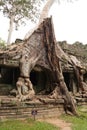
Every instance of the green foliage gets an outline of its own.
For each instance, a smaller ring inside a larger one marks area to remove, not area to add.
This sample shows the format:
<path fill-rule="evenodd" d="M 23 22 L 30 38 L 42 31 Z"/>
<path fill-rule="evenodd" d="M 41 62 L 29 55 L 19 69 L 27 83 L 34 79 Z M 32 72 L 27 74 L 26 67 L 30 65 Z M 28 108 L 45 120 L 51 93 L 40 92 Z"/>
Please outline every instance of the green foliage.
<path fill-rule="evenodd" d="M 34 22 L 36 22 L 37 18 L 38 20 L 40 7 L 42 1 L 46 1 L 44 0 L 0 0 L 0 10 L 4 15 L 5 16 L 8 18 L 9 18 L 10 22 L 9 20 L 9 30 L 7 44 L 10 44 L 12 32 L 13 30 L 13 25 L 15 22 L 15 28 L 17 31 L 18 27 L 22 24 L 25 24 L 25 22 L 26 24 L 25 19 L 28 19 Z"/>
<path fill-rule="evenodd" d="M 40 122 L 34 121 L 30 119 L 28 120 L 22 120 L 24 121 L 14 120 L 10 121 L 0 122 L 0 130 L 57 130 L 59 129 L 49 124 L 44 122 Z"/>
<path fill-rule="evenodd" d="M 5 48 L 5 41 L 0 38 L 0 46 L 1 50 L 3 48 Z"/>
<path fill-rule="evenodd" d="M 70 116 L 64 115 L 62 118 L 67 121 L 72 123 L 72 130 L 87 130 L 87 112 L 87 106 L 86 109 L 83 107 L 84 108 L 79 108 L 78 110 L 79 116 L 78 117 L 74 116 Z M 81 110 L 83 109 L 86 110 L 86 111 L 83 111 Z"/>
<path fill-rule="evenodd" d="M 42 1 L 45 1 L 43 0 L 0 0 L 0 11 L 2 11 L 4 15 L 10 19 L 11 19 L 12 16 L 14 16 L 14 22 L 16 25 L 17 26 L 18 26 L 20 21 L 21 24 L 24 23 L 24 18 L 26 19 L 30 19 L 30 20 L 35 22 L 37 19 L 39 15 L 39 9 L 41 8 L 39 8 L 41 4 Z"/>

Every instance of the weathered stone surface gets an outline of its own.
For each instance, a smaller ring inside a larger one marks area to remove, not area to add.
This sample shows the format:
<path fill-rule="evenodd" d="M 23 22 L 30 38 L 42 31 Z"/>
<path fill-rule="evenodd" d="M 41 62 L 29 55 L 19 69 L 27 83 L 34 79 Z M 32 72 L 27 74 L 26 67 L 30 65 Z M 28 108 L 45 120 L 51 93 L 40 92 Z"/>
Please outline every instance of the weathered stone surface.
<path fill-rule="evenodd" d="M 17 99 L 11 98 L 11 99 L 7 97 L 7 103 L 6 101 L 6 97 L 2 97 L 2 105 L 0 107 L 0 120 L 15 119 L 19 119 L 17 118 L 21 119 L 28 118 L 33 118 L 33 115 L 31 114 L 32 112 L 32 110 L 37 110 L 36 120 L 37 119 L 38 119 L 46 117 L 57 117 L 61 114 L 64 113 L 63 103 L 62 105 L 61 103 L 55 104 L 49 104 L 51 103 L 44 104 L 40 102 L 35 99 L 32 103 L 32 101 L 19 102 L 19 104 L 16 100 Z M 10 104 L 14 103 L 13 104 L 13 105 Z M 13 99 L 13 103 L 12 101 Z M 15 104 L 14 102 L 15 101 Z"/>
<path fill-rule="evenodd" d="M 72 56 L 68 51 L 68 54 L 64 52 L 58 44 L 56 44 L 56 42 L 54 34 L 52 19 L 50 18 L 46 18 L 41 24 L 31 35 L 30 37 L 22 42 L 22 44 L 14 44 L 10 46 L 0 53 L 0 58 L 2 62 L 3 59 L 1 66 L 8 66 L 8 59 L 10 62 L 10 66 L 14 67 L 13 65 L 13 60 L 18 61 L 18 66 L 14 66 L 20 68 L 20 74 L 17 82 L 16 83 L 18 94 L 17 96 L 20 101 L 29 100 L 33 99 L 35 95 L 35 91 L 33 87 L 33 85 L 30 79 L 30 73 L 34 68 L 40 66 L 38 67 L 42 69 L 41 70 L 45 71 L 46 79 L 47 80 L 49 80 L 45 82 L 48 84 L 50 84 L 49 91 L 50 95 L 51 93 L 51 98 L 55 99 L 58 99 L 58 95 L 62 95 L 65 96 L 64 101 L 67 105 L 71 105 L 72 112 L 75 114 L 76 114 L 75 106 L 72 98 L 68 92 L 72 90 L 71 86 L 74 87 L 75 89 L 76 85 L 77 85 L 77 91 L 84 91 L 83 82 L 83 72 L 81 72 L 85 69 L 84 67 L 79 60 L 75 56 L 75 52 Z M 70 73 L 73 73 L 75 77 L 74 79 L 76 83 L 75 86 L 75 87 L 73 86 L 72 85 L 74 81 L 70 81 L 72 80 L 72 76 L 70 76 Z M 51 99 L 48 99 L 44 100 L 41 98 L 39 99 L 44 101 L 44 103 L 55 102 Z M 68 45 L 65 45 L 66 50 L 68 49 Z M 64 78 L 63 71 L 64 72 L 66 73 L 65 77 Z M 49 72 L 49 78 L 46 77 L 48 76 L 47 72 Z M 44 88 L 48 85 L 44 85 L 46 86 L 43 88 L 47 90 L 49 89 Z M 67 80 L 65 84 L 65 78 Z M 68 78 L 66 77 L 67 75 L 68 77 Z M 69 79 L 69 84 L 68 82 Z M 57 104 L 57 100 L 56 101 Z"/>
<path fill-rule="evenodd" d="M 59 41 L 58 43 L 64 51 L 66 53 L 69 55 L 72 55 L 77 57 L 77 58 L 82 64 L 85 68 L 86 70 L 87 68 L 87 44 L 83 45 L 85 44 L 78 42 L 73 43 L 75 44 L 70 44 L 66 42 L 68 41 Z"/>

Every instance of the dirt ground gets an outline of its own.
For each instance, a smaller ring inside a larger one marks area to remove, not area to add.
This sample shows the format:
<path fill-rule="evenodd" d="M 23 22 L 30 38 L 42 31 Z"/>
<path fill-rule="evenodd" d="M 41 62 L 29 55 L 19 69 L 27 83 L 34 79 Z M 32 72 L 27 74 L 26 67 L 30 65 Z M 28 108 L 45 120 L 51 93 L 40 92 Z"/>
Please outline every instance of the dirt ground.
<path fill-rule="evenodd" d="M 71 126 L 71 124 L 64 121 L 60 119 L 56 118 L 50 118 L 46 119 L 42 119 L 39 121 L 44 121 L 54 125 L 60 128 L 60 130 L 72 130 L 70 126 Z"/>

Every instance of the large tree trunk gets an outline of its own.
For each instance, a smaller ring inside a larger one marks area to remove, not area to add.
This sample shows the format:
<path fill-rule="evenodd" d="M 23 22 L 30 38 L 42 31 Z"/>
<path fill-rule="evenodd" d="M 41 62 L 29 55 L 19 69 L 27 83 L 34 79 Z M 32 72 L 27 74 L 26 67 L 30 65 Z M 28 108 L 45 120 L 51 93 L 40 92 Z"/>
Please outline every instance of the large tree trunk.
<path fill-rule="evenodd" d="M 11 42 L 11 38 L 13 30 L 14 18 L 14 16 L 11 16 L 9 24 L 8 37 L 7 41 L 7 45 L 9 45 Z"/>
<path fill-rule="evenodd" d="M 35 32 L 33 31 L 39 26 L 37 25 L 41 25 L 40 24 L 44 19 L 48 17 L 48 14 L 51 7 L 55 0 L 47 0 L 47 1 L 41 13 L 38 24 L 36 25 L 34 29 L 29 30 L 29 32 L 27 32 L 24 38 L 25 39 L 26 39 L 33 33 L 31 32 Z"/>
<path fill-rule="evenodd" d="M 81 71 L 81 68 L 77 67 L 74 63 L 73 65 L 74 71 L 77 81 L 77 91 L 78 93 L 81 89 L 81 92 L 84 92 L 85 91 L 84 86 L 83 75 Z"/>
<path fill-rule="evenodd" d="M 76 59 L 77 58 L 73 56 L 69 56 L 71 57 L 71 61 L 73 66 L 74 72 L 76 78 L 77 84 L 77 92 L 79 92 L 81 90 L 83 93 L 85 91 L 84 87 L 83 74 L 83 70 L 82 72 L 83 69 L 80 62 Z"/>
<path fill-rule="evenodd" d="M 57 87 L 60 87 L 60 90 L 62 94 L 63 95 L 65 96 L 64 100 L 65 98 L 65 103 L 67 107 L 70 106 L 71 111 L 74 115 L 78 115 L 77 114 L 76 110 L 75 105 L 71 96 L 70 95 L 66 85 L 64 81 L 64 80 L 60 64 L 60 61 L 58 57 L 57 58 L 56 50 L 57 44 L 56 46 L 56 41 L 54 35 L 54 31 L 51 25 L 52 24 L 52 20 L 50 21 L 48 20 L 50 19 L 46 20 L 47 21 L 43 22 L 44 33 L 43 36 L 43 40 L 44 46 L 46 50 L 47 56 L 48 61 L 51 68 L 52 72 L 54 76 L 55 82 L 56 80 Z"/>
<path fill-rule="evenodd" d="M 28 53 L 26 54 L 23 53 L 23 54 L 20 60 L 20 65 L 19 63 L 20 67 L 20 73 L 21 71 L 20 76 L 18 80 L 16 85 L 18 90 L 18 94 L 19 100 L 23 100 L 22 101 L 24 100 L 33 98 L 35 94 L 32 83 L 31 84 L 30 77 L 30 73 L 32 69 L 33 69 L 36 64 L 36 63 L 39 58 L 39 56 L 36 57 L 36 54 L 31 57 L 32 58 L 28 57 Z"/>
<path fill-rule="evenodd" d="M 17 54 L 21 54 L 20 63 L 20 76 L 17 83 L 18 93 L 19 91 L 20 100 L 24 100 L 28 98 L 31 99 L 35 94 L 32 84 L 30 81 L 29 75 L 32 69 L 37 65 L 41 66 L 41 67 L 45 68 L 45 67 L 49 69 L 52 74 L 53 82 L 54 83 L 56 84 L 56 88 L 54 87 L 55 96 L 56 98 L 58 94 L 59 95 L 58 91 L 60 88 L 61 95 L 63 95 L 65 102 L 66 108 L 70 107 L 72 113 L 76 115 L 77 114 L 76 111 L 75 105 L 71 96 L 70 95 L 66 85 L 64 81 L 64 80 L 61 68 L 60 62 L 60 58 L 62 59 L 64 55 L 62 55 L 63 51 L 59 50 L 58 52 L 59 48 L 56 43 L 55 37 L 54 36 L 54 32 L 52 23 L 52 19 L 48 18 L 47 19 L 43 21 L 40 25 L 37 30 L 35 30 L 33 34 L 26 40 L 25 40 L 23 45 Z M 68 60 L 67 58 L 64 59 Z"/>
<path fill-rule="evenodd" d="M 39 21 L 39 25 L 46 17 L 47 19 L 48 15 L 50 9 L 52 5 L 55 1 L 56 0 L 48 0 L 41 13 Z"/>

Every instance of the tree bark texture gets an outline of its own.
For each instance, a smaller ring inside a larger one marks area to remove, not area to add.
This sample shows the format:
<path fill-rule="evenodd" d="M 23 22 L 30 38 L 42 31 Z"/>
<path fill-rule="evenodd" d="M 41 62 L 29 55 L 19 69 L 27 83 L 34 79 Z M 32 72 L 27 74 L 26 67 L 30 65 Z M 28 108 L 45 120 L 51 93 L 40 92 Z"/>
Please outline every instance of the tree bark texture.
<path fill-rule="evenodd" d="M 74 71 L 77 81 L 77 89 L 78 93 L 81 89 L 82 92 L 85 91 L 84 86 L 83 75 L 81 71 L 81 68 L 77 67 L 74 63 L 73 66 Z"/>
<path fill-rule="evenodd" d="M 53 74 L 54 76 L 55 81 L 60 88 L 60 90 L 63 96 L 64 94 L 65 96 L 66 103 L 68 106 L 69 104 L 72 112 L 72 113 L 76 115 L 77 114 L 76 110 L 75 105 L 71 96 L 70 95 L 66 85 L 64 81 L 64 80 L 61 67 L 60 65 L 60 61 L 58 57 L 57 56 L 56 51 L 56 47 L 57 47 L 55 38 L 54 33 L 53 26 L 51 26 L 52 24 L 52 18 L 50 21 L 49 19 L 43 22 L 43 24 L 44 33 L 43 34 L 43 43 L 46 50 L 47 58 Z"/>
<path fill-rule="evenodd" d="M 14 16 L 11 16 L 9 24 L 8 37 L 7 41 L 7 45 L 9 45 L 11 42 L 11 38 L 13 30 L 14 18 Z"/>
<path fill-rule="evenodd" d="M 19 45 L 11 46 L 13 48 L 9 48 L 1 54 L 0 55 L 1 58 L 5 58 L 10 59 L 10 60 L 15 59 L 19 61 L 20 75 L 16 84 L 18 91 L 18 98 L 21 100 L 31 99 L 35 96 L 35 92 L 32 84 L 30 80 L 30 73 L 35 66 L 40 66 L 43 70 L 43 68 L 49 70 L 50 74 L 51 72 L 51 77 L 50 77 L 48 85 L 51 81 L 50 79 L 52 79 L 52 82 L 51 87 L 52 87 L 53 93 L 53 98 L 57 98 L 59 94 L 59 90 L 65 101 L 66 108 L 68 108 L 68 106 L 70 106 L 71 112 L 76 115 L 77 114 L 76 110 L 75 105 L 72 98 L 69 93 L 68 89 L 64 81 L 64 78 L 62 73 L 61 64 L 61 60 L 62 62 L 65 61 L 70 62 L 70 60 L 65 54 L 61 48 L 56 44 L 56 40 L 55 38 L 54 31 L 53 27 L 52 18 L 47 18 L 38 26 L 37 30 L 34 31 L 28 39 L 24 40 L 23 44 Z M 56 84 L 54 85 L 52 86 L 52 84 Z"/>

